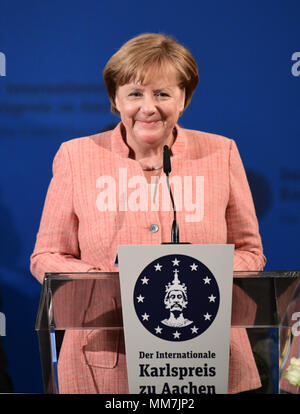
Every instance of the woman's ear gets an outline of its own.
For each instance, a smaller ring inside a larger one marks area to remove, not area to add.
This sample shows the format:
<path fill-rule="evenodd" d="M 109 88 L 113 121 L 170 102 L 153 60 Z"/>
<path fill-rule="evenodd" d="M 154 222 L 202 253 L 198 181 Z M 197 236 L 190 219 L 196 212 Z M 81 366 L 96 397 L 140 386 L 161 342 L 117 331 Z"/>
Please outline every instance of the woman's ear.
<path fill-rule="evenodd" d="M 180 107 L 180 116 L 182 115 L 185 109 L 185 104 L 186 94 L 185 89 L 182 89 L 182 93 Z"/>
<path fill-rule="evenodd" d="M 119 101 L 117 93 L 117 91 L 116 91 L 114 99 L 114 103 L 115 107 L 117 110 L 118 111 L 120 112 L 119 107 Z"/>

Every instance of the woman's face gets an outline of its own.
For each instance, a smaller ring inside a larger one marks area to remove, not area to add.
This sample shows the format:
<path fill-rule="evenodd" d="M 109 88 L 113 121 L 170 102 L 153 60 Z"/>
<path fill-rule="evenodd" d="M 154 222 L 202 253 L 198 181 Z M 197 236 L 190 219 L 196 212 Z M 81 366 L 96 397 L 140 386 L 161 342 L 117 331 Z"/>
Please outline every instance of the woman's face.
<path fill-rule="evenodd" d="M 142 85 L 140 82 L 134 82 L 118 87 L 116 93 L 116 106 L 120 114 L 122 122 L 126 130 L 126 138 L 128 145 L 132 147 L 151 148 L 157 147 L 170 143 L 173 129 L 180 115 L 184 108 L 185 96 L 185 91 L 179 88 L 174 69 L 167 72 L 169 73 L 159 73 L 154 76 L 148 75 Z"/>

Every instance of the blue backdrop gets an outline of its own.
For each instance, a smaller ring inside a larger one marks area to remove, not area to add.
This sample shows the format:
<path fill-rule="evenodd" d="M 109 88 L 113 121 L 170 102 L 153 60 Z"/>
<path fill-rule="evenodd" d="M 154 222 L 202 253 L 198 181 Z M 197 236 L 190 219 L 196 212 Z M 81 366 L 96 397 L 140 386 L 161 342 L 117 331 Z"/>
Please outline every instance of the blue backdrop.
<path fill-rule="evenodd" d="M 163 32 L 172 35 L 189 48 L 199 64 L 200 82 L 191 105 L 180 120 L 183 127 L 217 133 L 235 139 L 246 167 L 256 206 L 264 248 L 268 261 L 266 270 L 299 269 L 300 196 L 299 135 L 300 57 L 300 0 L 212 0 L 208 1 L 196 0 L 153 0 L 149 2 L 132 1 L 70 0 L 34 1 L 0 0 L 0 266 L 0 310 L 6 316 L 6 335 L 1 338 L 7 357 L 9 370 L 16 392 L 43 392 L 37 339 L 34 327 L 41 287 L 30 274 L 28 261 L 34 245 L 47 188 L 50 180 L 53 157 L 62 141 L 95 133 L 117 122 L 118 118 L 111 113 L 102 78 L 102 70 L 109 57 L 129 38 L 144 32 Z"/>

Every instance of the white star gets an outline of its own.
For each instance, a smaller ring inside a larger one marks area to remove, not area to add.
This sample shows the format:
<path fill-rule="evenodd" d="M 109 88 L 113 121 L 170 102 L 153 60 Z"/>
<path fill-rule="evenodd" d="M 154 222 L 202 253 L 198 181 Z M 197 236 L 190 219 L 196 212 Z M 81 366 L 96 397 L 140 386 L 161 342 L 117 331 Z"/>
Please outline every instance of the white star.
<path fill-rule="evenodd" d="M 161 271 L 162 265 L 161 266 L 158 262 L 154 267 L 155 267 L 155 271 L 157 271 L 157 270 Z"/>
<path fill-rule="evenodd" d="M 179 338 L 181 334 L 177 331 L 174 333 L 173 332 L 174 339 L 179 339 Z"/>
<path fill-rule="evenodd" d="M 145 313 L 142 315 L 143 320 L 147 320 L 148 321 L 150 315 L 149 315 Z"/>
<path fill-rule="evenodd" d="M 211 279 L 207 277 L 204 279 L 202 280 L 204 280 L 204 284 L 210 284 L 210 281 Z"/>
<path fill-rule="evenodd" d="M 144 284 L 148 284 L 149 279 L 147 278 L 146 277 L 145 275 L 143 279 L 141 279 L 143 285 Z"/>
<path fill-rule="evenodd" d="M 197 333 L 199 328 L 198 328 L 195 326 L 194 325 L 192 329 L 191 327 L 192 333 Z"/>
<path fill-rule="evenodd" d="M 138 302 L 143 302 L 144 298 L 145 297 L 141 296 L 141 293 L 137 298 Z"/>
<path fill-rule="evenodd" d="M 190 264 L 191 270 L 191 271 L 195 271 L 193 270 L 197 271 L 198 264 L 197 266 L 194 262 L 191 266 Z"/>
<path fill-rule="evenodd" d="M 172 261 L 173 265 L 174 266 L 178 266 L 180 261 L 176 258 Z"/>
<path fill-rule="evenodd" d="M 212 295 L 209 297 L 208 296 L 209 302 L 215 302 L 216 297 Z"/>
<path fill-rule="evenodd" d="M 206 320 L 210 320 L 210 319 L 212 315 L 211 315 L 207 313 L 204 315 L 203 315 L 205 319 Z"/>
<path fill-rule="evenodd" d="M 162 328 L 158 326 L 159 327 L 155 328 L 156 333 L 161 333 L 162 332 Z"/>

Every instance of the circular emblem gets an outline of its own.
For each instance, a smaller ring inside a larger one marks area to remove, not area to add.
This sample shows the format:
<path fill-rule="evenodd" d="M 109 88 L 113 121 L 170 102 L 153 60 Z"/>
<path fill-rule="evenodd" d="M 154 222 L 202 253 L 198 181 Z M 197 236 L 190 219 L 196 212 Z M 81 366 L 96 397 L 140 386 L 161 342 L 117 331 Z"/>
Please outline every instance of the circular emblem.
<path fill-rule="evenodd" d="M 212 273 L 203 263 L 192 257 L 184 255 L 168 255 L 156 259 L 143 270 L 137 279 L 134 290 L 134 304 L 136 313 L 140 321 L 149 332 L 162 339 L 170 341 L 182 341 L 189 340 L 198 336 L 208 329 L 215 319 L 219 308 L 220 298 L 218 285 Z"/>

